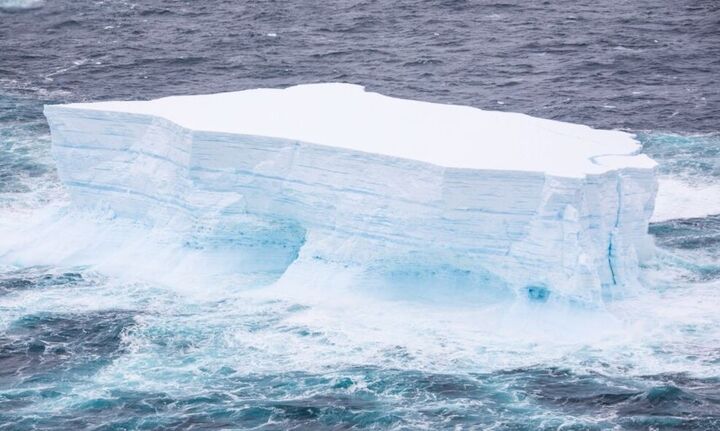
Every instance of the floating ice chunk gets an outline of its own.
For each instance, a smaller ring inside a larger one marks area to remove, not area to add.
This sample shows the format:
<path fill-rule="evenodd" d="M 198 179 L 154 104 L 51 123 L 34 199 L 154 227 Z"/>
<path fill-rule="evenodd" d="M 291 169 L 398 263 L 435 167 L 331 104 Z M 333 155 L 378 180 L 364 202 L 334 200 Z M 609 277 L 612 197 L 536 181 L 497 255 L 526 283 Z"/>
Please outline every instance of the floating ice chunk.
<path fill-rule="evenodd" d="M 429 281 L 477 284 L 489 291 L 509 291 L 521 298 L 542 302 L 560 300 L 594 304 L 628 291 L 637 283 L 638 265 L 652 257 L 652 244 L 646 232 L 656 193 L 655 162 L 638 152 L 640 147 L 632 135 L 509 113 L 399 99 L 365 91 L 362 87 L 348 84 L 312 84 L 280 89 L 262 89 L 210 95 L 169 97 L 150 101 L 82 103 L 46 107 L 58 169 L 78 206 L 107 206 L 120 216 L 155 225 L 170 225 L 185 235 L 211 244 L 264 243 L 257 235 L 242 241 L 247 215 L 274 220 L 280 231 L 268 237 L 273 243 L 301 232 L 304 238 L 290 241 L 304 244 L 293 265 L 324 262 L 365 268 L 377 282 L 399 280 L 428 288 Z"/>
<path fill-rule="evenodd" d="M 6 10 L 10 11 L 15 10 L 24 10 L 42 8 L 40 7 L 44 6 L 45 0 L 0 0 L 0 10 Z"/>

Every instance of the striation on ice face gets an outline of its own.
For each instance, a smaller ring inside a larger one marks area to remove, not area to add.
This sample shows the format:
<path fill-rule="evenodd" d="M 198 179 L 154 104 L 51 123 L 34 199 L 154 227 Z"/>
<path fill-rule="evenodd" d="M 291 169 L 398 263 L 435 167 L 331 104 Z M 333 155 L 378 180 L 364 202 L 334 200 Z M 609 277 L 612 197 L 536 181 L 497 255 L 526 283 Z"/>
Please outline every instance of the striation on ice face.
<path fill-rule="evenodd" d="M 362 268 L 369 283 L 407 283 L 420 289 L 428 283 L 481 286 L 491 292 L 506 292 L 535 301 L 560 300 L 596 304 L 627 291 L 637 283 L 639 265 L 651 258 L 653 247 L 647 231 L 656 193 L 655 162 L 638 152 L 640 147 L 631 134 L 530 117 L 522 114 L 485 111 L 473 108 L 404 100 L 367 92 L 360 86 L 344 84 L 313 84 L 280 89 L 261 89 L 211 95 L 169 97 L 150 101 L 81 103 L 46 107 L 59 173 L 80 207 L 108 207 L 119 215 L 154 225 L 174 226 L 193 244 L 231 248 L 239 244 L 303 244 L 288 270 L 323 264 Z M 271 221 L 274 231 L 252 236 L 248 217 Z"/>

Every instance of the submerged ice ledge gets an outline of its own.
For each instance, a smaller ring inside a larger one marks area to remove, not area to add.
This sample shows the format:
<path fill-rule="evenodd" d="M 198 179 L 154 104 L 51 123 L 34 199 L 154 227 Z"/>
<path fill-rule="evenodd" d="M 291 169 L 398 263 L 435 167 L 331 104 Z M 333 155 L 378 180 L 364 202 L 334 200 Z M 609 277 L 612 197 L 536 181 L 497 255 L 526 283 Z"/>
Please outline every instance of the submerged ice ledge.
<path fill-rule="evenodd" d="M 639 152 L 639 144 L 628 134 L 514 114 L 398 99 L 364 91 L 362 87 L 345 84 L 317 84 L 278 89 L 262 89 L 212 95 L 172 97 L 144 102 L 106 102 L 47 106 L 45 112 L 50 124 L 59 173 L 79 207 L 105 207 L 126 218 L 177 230 L 187 247 L 223 251 L 244 260 L 276 260 L 292 274 L 310 274 L 318 264 L 360 268 L 364 283 L 403 284 L 418 289 L 449 285 L 486 290 L 491 295 L 514 295 L 536 301 L 563 300 L 594 304 L 628 291 L 637 284 L 639 265 L 651 258 L 653 247 L 647 231 L 656 192 L 655 163 Z"/>

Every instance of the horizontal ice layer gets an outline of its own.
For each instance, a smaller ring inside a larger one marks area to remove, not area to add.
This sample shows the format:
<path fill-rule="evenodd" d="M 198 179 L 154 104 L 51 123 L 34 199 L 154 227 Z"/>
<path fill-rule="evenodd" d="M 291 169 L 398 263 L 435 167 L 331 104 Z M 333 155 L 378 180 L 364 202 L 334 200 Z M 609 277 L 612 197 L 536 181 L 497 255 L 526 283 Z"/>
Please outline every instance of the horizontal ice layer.
<path fill-rule="evenodd" d="M 348 84 L 320 84 L 199 96 L 179 96 L 144 102 L 109 102 L 46 106 L 59 173 L 79 206 L 109 207 L 119 215 L 157 226 L 172 225 L 193 247 L 259 247 L 304 244 L 294 265 L 322 262 L 363 267 L 375 281 L 426 286 L 428 281 L 485 287 L 491 292 L 510 292 L 541 301 L 556 297 L 591 304 L 620 293 L 637 283 L 638 265 L 651 257 L 652 247 L 647 231 L 656 191 L 653 160 L 638 154 L 639 146 L 631 135 L 514 114 L 390 98 Z M 249 219 L 269 220 L 272 229 L 255 229 Z"/>

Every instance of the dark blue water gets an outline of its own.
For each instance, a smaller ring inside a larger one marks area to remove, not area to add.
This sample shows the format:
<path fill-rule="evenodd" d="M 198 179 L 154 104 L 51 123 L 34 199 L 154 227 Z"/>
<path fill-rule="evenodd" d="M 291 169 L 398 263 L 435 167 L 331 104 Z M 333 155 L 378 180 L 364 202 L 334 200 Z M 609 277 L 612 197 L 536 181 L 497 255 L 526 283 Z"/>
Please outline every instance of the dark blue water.
<path fill-rule="evenodd" d="M 714 0 L 567 1 L 532 1 L 523 2 L 483 1 L 371 1 L 305 2 L 255 1 L 251 2 L 117 1 L 47 1 L 38 8 L 13 12 L 6 7 L 0 16 L 0 82 L 6 91 L 65 100 L 90 100 L 114 98 L 149 98 L 163 95 L 214 92 L 266 86 L 335 81 L 358 83 L 383 93 L 417 99 L 467 104 L 477 107 L 524 112 L 533 115 L 606 127 L 692 132 L 716 132 L 720 108 L 720 4 Z M 3 0 L 3 4 L 39 5 L 39 1 Z"/>
<path fill-rule="evenodd" d="M 502 314 L 370 298 L 354 307 L 307 305 L 295 299 L 198 284 L 191 293 L 107 277 L 94 267 L 20 267 L 0 254 L 0 430 L 255 429 L 298 429 L 720 430 L 720 223 L 714 203 L 720 200 L 720 4 L 715 0 L 470 2 L 466 1 L 252 2 L 0 0 L 0 226 L 41 217 L 45 208 L 61 205 L 67 199 L 55 173 L 41 105 L 66 101 L 144 98 L 331 81 L 358 83 L 388 95 L 469 105 L 638 132 L 645 151 L 659 162 L 660 187 L 672 215 L 650 225 L 660 251 L 657 265 L 645 269 L 648 292 L 612 306 L 609 315 L 561 314 L 539 316 L 549 325 L 508 323 Z M 49 256 L 62 247 L 58 238 L 44 237 L 38 225 Z M 580 326 L 580 336 L 563 336 Z"/>

